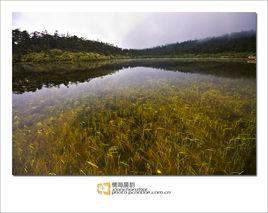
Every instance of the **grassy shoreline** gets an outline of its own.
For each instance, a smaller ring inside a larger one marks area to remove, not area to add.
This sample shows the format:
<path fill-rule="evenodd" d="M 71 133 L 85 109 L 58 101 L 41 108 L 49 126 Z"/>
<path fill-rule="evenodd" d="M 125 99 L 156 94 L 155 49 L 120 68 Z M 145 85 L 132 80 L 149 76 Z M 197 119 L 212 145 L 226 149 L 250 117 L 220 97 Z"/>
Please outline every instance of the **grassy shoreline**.
<path fill-rule="evenodd" d="M 242 52 L 234 53 L 236 52 L 231 52 L 212 54 L 190 54 L 168 55 L 105 55 L 97 53 L 89 52 L 81 52 L 65 51 L 57 49 L 51 49 L 53 50 L 37 52 L 32 52 L 24 54 L 13 54 L 13 63 L 35 63 L 58 62 L 70 62 L 75 63 L 73 62 L 92 61 L 98 61 L 118 59 L 141 59 L 160 58 L 181 59 L 179 58 L 186 59 L 248 59 L 255 60 L 256 53 L 250 52 Z"/>

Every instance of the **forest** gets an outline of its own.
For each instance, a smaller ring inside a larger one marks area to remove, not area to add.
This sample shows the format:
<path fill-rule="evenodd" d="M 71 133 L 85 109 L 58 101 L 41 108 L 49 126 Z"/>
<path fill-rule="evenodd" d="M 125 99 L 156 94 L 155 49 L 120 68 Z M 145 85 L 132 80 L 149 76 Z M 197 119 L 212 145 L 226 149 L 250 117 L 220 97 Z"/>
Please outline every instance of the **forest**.
<path fill-rule="evenodd" d="M 13 62 L 35 62 L 58 61 L 84 61 L 117 58 L 131 58 L 166 57 L 232 57 L 246 57 L 256 54 L 256 31 L 245 31 L 227 34 L 220 36 L 197 40 L 191 40 L 159 46 L 143 49 L 123 49 L 112 44 L 99 41 L 89 40 L 85 38 L 67 34 L 61 34 L 57 31 L 52 35 L 46 31 L 38 32 L 37 31 L 30 33 L 25 30 L 15 29 L 12 32 L 12 40 Z"/>

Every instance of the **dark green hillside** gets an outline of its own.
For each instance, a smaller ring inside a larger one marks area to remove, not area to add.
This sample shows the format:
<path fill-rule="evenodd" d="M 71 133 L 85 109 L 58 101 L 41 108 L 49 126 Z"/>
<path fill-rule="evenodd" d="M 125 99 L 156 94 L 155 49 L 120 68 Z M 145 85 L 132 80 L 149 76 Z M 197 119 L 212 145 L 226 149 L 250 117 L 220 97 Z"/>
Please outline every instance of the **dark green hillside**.
<path fill-rule="evenodd" d="M 245 52 L 249 52 L 256 53 L 256 31 L 244 31 L 246 32 L 241 32 L 223 35 L 224 36 L 208 38 L 200 40 L 191 40 L 179 43 L 165 45 L 147 49 L 141 50 L 137 50 L 136 53 L 138 54 L 142 53 L 148 55 L 169 55 L 192 54 L 213 54 L 231 52 L 238 53 Z"/>
<path fill-rule="evenodd" d="M 67 51 L 82 52 L 90 52 L 108 55 L 113 54 L 118 54 L 122 52 L 122 49 L 114 46 L 110 44 L 97 41 L 87 40 L 84 38 L 80 38 L 74 35 L 72 36 L 68 35 L 61 35 L 56 31 L 53 35 L 49 35 L 47 31 L 39 32 L 36 31 L 30 34 L 26 31 L 21 31 L 18 29 L 12 30 L 13 53 L 21 53 L 36 52 L 47 51 L 53 49 L 58 49 Z"/>
<path fill-rule="evenodd" d="M 75 36 L 65 35 L 60 35 L 57 31 L 52 35 L 48 34 L 47 31 L 41 32 L 34 32 L 29 34 L 26 30 L 22 31 L 18 29 L 14 29 L 12 34 L 13 62 L 40 62 L 79 61 L 84 61 L 99 60 L 117 58 L 140 58 L 158 57 L 177 58 L 210 57 L 219 58 L 217 57 L 242 58 L 257 54 L 256 53 L 256 31 L 247 31 L 223 35 L 223 36 L 208 38 L 200 40 L 192 40 L 144 49 L 122 49 L 111 44 L 98 41 L 89 40 Z"/>

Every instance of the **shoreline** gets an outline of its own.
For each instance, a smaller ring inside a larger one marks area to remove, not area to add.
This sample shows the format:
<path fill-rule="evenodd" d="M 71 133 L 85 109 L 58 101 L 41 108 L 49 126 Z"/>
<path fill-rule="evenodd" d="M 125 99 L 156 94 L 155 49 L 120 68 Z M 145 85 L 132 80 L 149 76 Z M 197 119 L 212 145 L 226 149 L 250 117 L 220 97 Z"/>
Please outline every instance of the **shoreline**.
<path fill-rule="evenodd" d="M 256 59 L 251 59 L 247 57 L 138 57 L 122 58 L 118 57 L 120 58 L 110 58 L 102 59 L 82 60 L 72 60 L 74 61 L 68 60 L 59 60 L 39 61 L 16 61 L 12 60 L 12 64 L 45 64 L 49 63 L 56 64 L 61 64 L 88 63 L 109 62 L 121 61 L 125 61 L 124 60 L 128 61 L 145 60 L 173 60 L 192 61 L 190 60 L 197 61 L 203 61 L 201 60 L 208 61 L 244 61 L 250 63 L 256 63 Z"/>

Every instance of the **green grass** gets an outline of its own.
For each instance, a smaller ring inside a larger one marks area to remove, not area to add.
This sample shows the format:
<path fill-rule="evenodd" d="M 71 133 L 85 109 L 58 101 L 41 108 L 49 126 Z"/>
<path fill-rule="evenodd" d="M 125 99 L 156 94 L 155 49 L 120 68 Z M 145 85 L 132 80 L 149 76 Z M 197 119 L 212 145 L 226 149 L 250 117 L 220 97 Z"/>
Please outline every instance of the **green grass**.
<path fill-rule="evenodd" d="M 106 56 L 101 54 L 90 52 L 78 52 L 66 51 L 58 49 L 54 49 L 47 51 L 35 52 L 31 52 L 21 55 L 16 55 L 16 53 L 13 57 L 13 62 L 29 62 L 33 63 L 56 62 L 68 62 L 87 61 L 93 61 L 100 60 L 109 59 L 113 58 L 110 56 Z"/>
<path fill-rule="evenodd" d="M 21 114 L 15 110 L 13 114 L 13 175 L 20 175 L 225 175 L 256 174 L 256 93 L 254 81 L 237 79 L 221 78 L 217 80 L 209 78 L 203 78 L 203 80 L 192 80 L 182 82 L 153 80 L 142 86 L 132 85 L 115 85 L 116 89 L 112 90 L 111 85 L 103 85 L 103 94 L 88 94 L 75 100 L 71 99 L 64 101 L 59 107 L 55 106 L 46 108 L 48 116 L 42 116 L 33 113 L 27 108 L 29 114 Z"/>
<path fill-rule="evenodd" d="M 252 52 L 227 52 L 210 54 L 210 53 L 195 54 L 191 54 L 165 55 L 124 55 L 121 54 L 117 55 L 105 55 L 97 53 L 91 52 L 79 52 L 69 51 L 57 49 L 50 49 L 52 50 L 37 52 L 31 52 L 20 55 L 15 53 L 13 56 L 13 62 L 32 63 L 60 62 L 72 62 L 95 61 L 103 60 L 118 59 L 153 58 L 231 58 L 229 59 L 238 58 L 246 58 L 246 59 L 250 56 L 256 56 L 256 53 Z"/>

